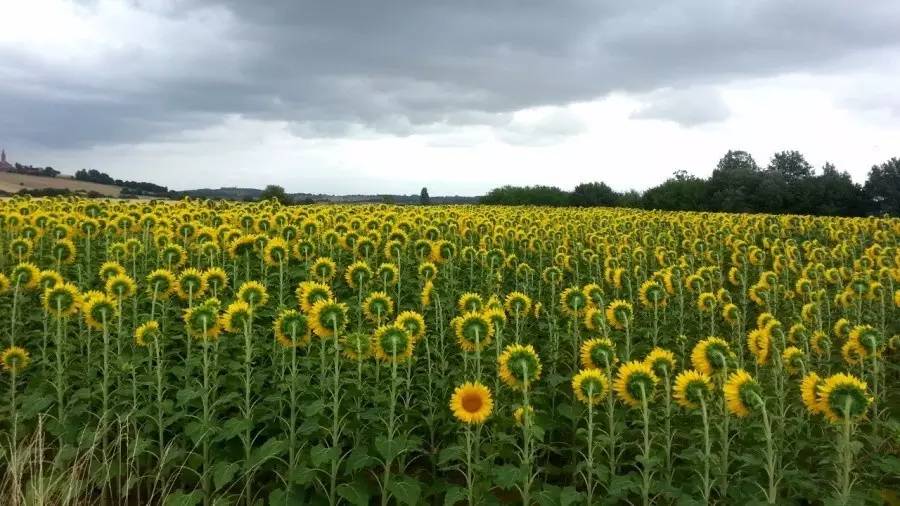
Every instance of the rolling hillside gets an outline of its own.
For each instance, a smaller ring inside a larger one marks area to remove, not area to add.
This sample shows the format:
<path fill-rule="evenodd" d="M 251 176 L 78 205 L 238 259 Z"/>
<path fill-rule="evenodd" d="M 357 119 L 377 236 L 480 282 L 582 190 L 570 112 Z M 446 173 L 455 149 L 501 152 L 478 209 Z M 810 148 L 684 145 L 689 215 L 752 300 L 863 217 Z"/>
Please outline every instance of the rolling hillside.
<path fill-rule="evenodd" d="M 4 172 L 0 172 L 0 191 L 13 194 L 22 189 L 42 189 L 46 188 L 67 189 L 76 192 L 85 192 L 94 191 L 110 197 L 119 197 L 122 189 L 117 186 L 101 184 L 77 180 L 67 176 L 59 176 L 55 178 Z"/>

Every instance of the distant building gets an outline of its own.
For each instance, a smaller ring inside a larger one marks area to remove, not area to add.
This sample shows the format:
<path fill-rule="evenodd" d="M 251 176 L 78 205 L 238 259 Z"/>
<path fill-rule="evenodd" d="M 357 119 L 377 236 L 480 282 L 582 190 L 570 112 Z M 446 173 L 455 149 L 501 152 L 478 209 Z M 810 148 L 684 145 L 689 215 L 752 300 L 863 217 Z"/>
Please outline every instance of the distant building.
<path fill-rule="evenodd" d="M 0 150 L 0 172 L 11 172 L 15 171 L 15 167 L 7 162 L 5 150 Z"/>

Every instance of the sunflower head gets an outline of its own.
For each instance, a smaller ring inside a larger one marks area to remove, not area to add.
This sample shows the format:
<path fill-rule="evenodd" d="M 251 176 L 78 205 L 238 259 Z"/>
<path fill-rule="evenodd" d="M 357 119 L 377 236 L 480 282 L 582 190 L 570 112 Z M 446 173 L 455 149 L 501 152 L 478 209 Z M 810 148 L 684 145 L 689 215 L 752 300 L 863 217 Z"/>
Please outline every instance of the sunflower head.
<path fill-rule="evenodd" d="M 305 346 L 310 342 L 310 328 L 306 316 L 294 309 L 288 309 L 281 312 L 273 325 L 273 330 L 276 340 L 282 347 L 287 348 Z"/>
<path fill-rule="evenodd" d="M 599 369 L 583 369 L 572 378 L 572 385 L 573 391 L 577 399 L 582 402 L 589 405 L 596 405 L 605 397 L 609 391 L 609 383 L 606 374 Z"/>
<path fill-rule="evenodd" d="M 831 349 L 831 339 L 824 331 L 814 331 L 810 337 L 810 347 L 817 356 L 825 355 Z"/>
<path fill-rule="evenodd" d="M 4 274 L 0 272 L 0 294 L 6 294 L 10 289 L 11 283 L 8 277 Z"/>
<path fill-rule="evenodd" d="M 148 291 L 151 295 L 155 293 L 157 298 L 166 299 L 175 291 L 177 281 L 174 275 L 169 271 L 165 269 L 158 269 L 151 272 L 146 278 Z"/>
<path fill-rule="evenodd" d="M 842 339 L 848 338 L 851 327 L 849 320 L 845 318 L 839 318 L 835 323 L 833 327 L 834 335 L 839 338 Z"/>
<path fill-rule="evenodd" d="M 604 293 L 602 287 L 596 283 L 590 283 L 583 287 L 582 291 L 590 304 L 602 308 L 604 305 Z"/>
<path fill-rule="evenodd" d="M 78 289 L 74 284 L 68 283 L 62 283 L 51 288 L 47 288 L 43 294 L 42 300 L 45 311 L 57 317 L 66 317 L 71 316 L 77 313 L 81 300 L 81 296 Z"/>
<path fill-rule="evenodd" d="M 433 281 L 429 279 L 423 285 L 422 290 L 420 294 L 420 303 L 423 308 L 430 306 L 431 302 L 431 297 L 434 287 Z"/>
<path fill-rule="evenodd" d="M 106 294 L 101 292 L 94 292 L 86 296 L 82 306 L 82 314 L 88 327 L 98 330 L 101 330 L 112 321 L 113 317 L 117 314 L 117 305 L 113 299 Z"/>
<path fill-rule="evenodd" d="M 864 355 L 868 356 L 877 353 L 883 343 L 882 337 L 876 329 L 870 325 L 859 325 L 850 330 L 848 341 L 853 343 L 864 351 Z"/>
<path fill-rule="evenodd" d="M 106 292 L 113 298 L 117 300 L 123 300 L 129 298 L 135 294 L 136 290 L 136 285 L 133 279 L 126 274 L 117 274 L 107 279 L 105 286 Z"/>
<path fill-rule="evenodd" d="M 340 332 L 345 328 L 348 322 L 347 309 L 346 304 L 337 302 L 332 300 L 320 300 L 313 305 L 309 315 L 310 326 L 315 334 L 322 338 L 334 337 L 335 331 Z"/>
<path fill-rule="evenodd" d="M 713 386 L 709 376 L 701 372 L 694 370 L 685 370 L 676 377 L 673 394 L 673 397 L 677 404 L 686 409 L 693 410 L 701 407 L 701 403 L 708 399 L 713 391 Z"/>
<path fill-rule="evenodd" d="M 60 261 L 60 262 L 68 264 L 74 263 L 76 256 L 76 248 L 73 242 L 67 238 L 56 240 L 56 242 L 51 249 L 52 256 Z"/>
<path fill-rule="evenodd" d="M 757 382 L 744 369 L 740 369 L 729 375 L 728 379 L 723 387 L 727 410 L 736 416 L 742 418 L 748 416 L 754 406 L 756 406 L 760 397 L 760 388 Z"/>
<path fill-rule="evenodd" d="M 521 292 L 511 292 L 506 296 L 504 306 L 507 312 L 512 315 L 516 315 L 520 317 L 527 315 L 532 305 L 531 299 L 525 294 Z"/>
<path fill-rule="evenodd" d="M 588 305 L 588 300 L 583 291 L 576 287 L 571 287 L 564 289 L 560 296 L 560 305 L 563 313 L 574 317 L 577 317 L 582 314 Z"/>
<path fill-rule="evenodd" d="M 417 341 L 425 336 L 427 329 L 425 321 L 421 314 L 413 311 L 404 311 L 397 316 L 396 323 L 406 329 L 414 340 Z"/>
<path fill-rule="evenodd" d="M 206 289 L 201 271 L 194 268 L 189 268 L 182 271 L 177 279 L 176 290 L 180 298 L 184 300 L 194 299 L 195 300 L 203 295 Z"/>
<path fill-rule="evenodd" d="M 818 401 L 827 419 L 833 422 L 843 421 L 846 417 L 853 418 L 858 418 L 864 415 L 872 399 L 868 394 L 866 383 L 851 374 L 839 373 L 826 378 L 818 389 Z"/>
<path fill-rule="evenodd" d="M 214 303 L 204 303 L 185 310 L 183 318 L 186 328 L 196 339 L 207 340 L 216 340 L 221 330 L 218 312 L 218 304 Z"/>
<path fill-rule="evenodd" d="M 609 338 L 594 338 L 583 342 L 580 351 L 580 355 L 582 367 L 586 369 L 602 369 L 607 370 L 618 361 L 615 351 L 615 345 Z"/>
<path fill-rule="evenodd" d="M 316 303 L 323 300 L 329 300 L 333 299 L 333 294 L 330 288 L 325 284 L 309 281 L 299 283 L 296 293 L 301 309 L 308 314 Z"/>
<path fill-rule="evenodd" d="M 604 329 L 606 320 L 604 311 L 602 308 L 590 307 L 586 309 L 584 316 L 584 324 L 587 329 L 594 332 L 599 332 Z"/>
<path fill-rule="evenodd" d="M 65 282 L 63 278 L 57 271 L 48 269 L 39 272 L 38 277 L 38 288 L 42 290 L 47 290 Z"/>
<path fill-rule="evenodd" d="M 202 275 L 203 280 L 210 291 L 215 294 L 220 294 L 228 285 L 228 274 L 221 268 L 215 266 L 204 271 Z"/>
<path fill-rule="evenodd" d="M 395 263 L 382 263 L 378 268 L 376 272 L 376 276 L 386 286 L 396 285 L 399 276 L 399 270 Z"/>
<path fill-rule="evenodd" d="M 824 413 L 824 408 L 819 401 L 819 390 L 823 383 L 823 379 L 815 372 L 810 372 L 803 377 L 800 387 L 802 401 L 809 413 L 814 415 Z"/>
<path fill-rule="evenodd" d="M 457 420 L 467 424 L 480 424 L 486 421 L 493 409 L 493 402 L 490 390 L 485 386 L 477 382 L 469 382 L 461 385 L 456 388 L 450 400 L 450 408 Z"/>
<path fill-rule="evenodd" d="M 524 345 L 514 344 L 506 347 L 499 359 L 499 374 L 502 380 L 511 388 L 518 390 L 528 387 L 533 382 L 540 378 L 542 370 L 542 366 L 538 355 L 532 345 Z"/>
<path fill-rule="evenodd" d="M 848 340 L 841 346 L 841 354 L 843 358 L 848 365 L 856 365 L 861 363 L 866 357 L 866 350 L 860 346 L 856 341 Z"/>
<path fill-rule="evenodd" d="M 345 275 L 345 281 L 352 289 L 358 289 L 368 284 L 372 279 L 374 275 L 368 264 L 363 261 L 357 261 L 346 268 Z"/>
<path fill-rule="evenodd" d="M 733 303 L 728 303 L 723 306 L 722 312 L 722 316 L 725 321 L 732 324 L 736 324 L 739 320 L 740 316 L 740 313 L 737 305 Z"/>
<path fill-rule="evenodd" d="M 709 337 L 696 344 L 691 353 L 691 360 L 693 368 L 708 375 L 712 375 L 727 368 L 730 355 L 730 349 L 728 343 L 722 339 L 717 337 Z"/>
<path fill-rule="evenodd" d="M 389 318 L 393 314 L 394 308 L 393 300 L 384 292 L 379 291 L 370 293 L 363 302 L 363 312 L 366 318 L 371 322 L 379 324 L 385 319 Z"/>
<path fill-rule="evenodd" d="M 107 261 L 102 264 L 99 269 L 99 275 L 101 280 L 105 282 L 107 280 L 111 277 L 121 274 L 125 274 L 126 272 L 123 266 L 119 262 L 113 261 Z"/>
<path fill-rule="evenodd" d="M 161 338 L 160 325 L 156 320 L 150 320 L 137 327 L 134 332 L 134 338 L 136 346 L 145 347 Z"/>
<path fill-rule="evenodd" d="M 494 326 L 484 313 L 478 312 L 470 312 L 465 314 L 456 320 L 455 331 L 458 343 L 463 350 L 471 352 L 481 350 L 490 345 L 494 332 Z"/>
<path fill-rule="evenodd" d="M 633 309 L 631 304 L 623 300 L 618 299 L 610 302 L 606 310 L 606 320 L 615 328 L 621 330 L 625 329 L 625 326 L 629 324 L 633 314 Z"/>
<path fill-rule="evenodd" d="M 786 371 L 790 374 L 796 374 L 804 369 L 805 354 L 798 348 L 794 346 L 787 346 L 782 353 L 782 362 Z"/>
<path fill-rule="evenodd" d="M 321 282 L 329 281 L 335 277 L 337 270 L 337 265 L 330 257 L 318 257 L 313 263 L 310 269 L 312 274 Z"/>
<path fill-rule="evenodd" d="M 619 369 L 614 384 L 614 389 L 621 400 L 631 407 L 640 407 L 642 404 L 642 399 L 650 400 L 653 395 L 655 386 L 658 382 L 658 378 L 650 366 L 643 362 L 636 361 L 632 361 L 622 365 Z"/>
<path fill-rule="evenodd" d="M 18 373 L 24 370 L 28 365 L 30 361 L 30 355 L 25 349 L 17 346 L 10 346 L 0 353 L 0 364 L 3 368 L 5 370 L 12 373 Z"/>
<path fill-rule="evenodd" d="M 253 314 L 253 308 L 243 300 L 237 300 L 228 305 L 224 313 L 221 317 L 221 326 L 227 333 L 237 333 L 245 331 L 252 320 Z"/>
<path fill-rule="evenodd" d="M 674 374 L 676 365 L 674 352 L 658 347 L 656 347 L 648 354 L 644 361 L 654 372 L 658 377 L 669 378 Z"/>
<path fill-rule="evenodd" d="M 520 406 L 515 409 L 513 413 L 513 417 L 514 421 L 517 426 L 522 427 L 526 422 L 530 423 L 534 416 L 534 411 L 533 406 L 529 405 L 527 406 Z"/>
<path fill-rule="evenodd" d="M 658 281 L 652 278 L 643 282 L 640 287 L 638 292 L 638 296 L 641 303 L 645 308 L 661 308 L 665 306 L 667 293 L 664 286 Z"/>
<path fill-rule="evenodd" d="M 458 301 L 458 308 L 461 313 L 478 312 L 482 311 L 484 307 L 484 303 L 482 298 L 479 294 L 468 292 L 461 295 Z"/>
<path fill-rule="evenodd" d="M 395 323 L 390 325 L 385 325 L 377 329 L 373 337 L 373 345 L 376 358 L 380 361 L 390 363 L 394 361 L 398 362 L 402 362 L 411 357 L 413 349 L 414 342 L 408 331 L 403 327 Z"/>
<path fill-rule="evenodd" d="M 255 309 L 263 306 L 267 303 L 269 296 L 266 288 L 263 284 L 256 281 L 245 281 L 240 287 L 237 293 L 237 299 L 247 303 L 250 307 Z"/>
<path fill-rule="evenodd" d="M 286 240 L 280 237 L 276 237 L 267 242 L 263 252 L 263 258 L 266 264 L 272 266 L 277 266 L 283 264 L 287 259 L 289 255 L 289 247 Z"/>

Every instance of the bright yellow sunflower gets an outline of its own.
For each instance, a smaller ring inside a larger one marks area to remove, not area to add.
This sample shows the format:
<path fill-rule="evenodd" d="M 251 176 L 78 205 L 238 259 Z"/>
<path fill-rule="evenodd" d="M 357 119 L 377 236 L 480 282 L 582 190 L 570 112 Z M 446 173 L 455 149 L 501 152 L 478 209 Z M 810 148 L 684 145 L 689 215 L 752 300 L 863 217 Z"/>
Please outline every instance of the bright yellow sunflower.
<path fill-rule="evenodd" d="M 630 361 L 619 367 L 613 387 L 618 397 L 628 406 L 633 408 L 642 406 L 642 398 L 648 401 L 653 398 L 655 386 L 659 382 L 658 378 L 649 365 L 643 362 L 635 361 Z"/>
<path fill-rule="evenodd" d="M 18 374 L 26 368 L 30 362 L 30 356 L 26 349 L 16 346 L 10 346 L 0 353 L 0 365 L 2 365 L 3 369 L 9 372 Z"/>
<path fill-rule="evenodd" d="M 606 374 L 599 369 L 585 369 L 576 374 L 572 380 L 572 385 L 573 391 L 577 399 L 585 404 L 594 405 L 598 404 L 607 394 L 609 390 L 609 383 Z"/>
<path fill-rule="evenodd" d="M 872 400 L 867 391 L 867 384 L 855 376 L 844 373 L 839 373 L 829 377 L 824 380 L 818 390 L 818 402 L 824 414 L 829 421 L 834 422 L 844 421 L 845 417 L 856 418 L 863 416 Z"/>
<path fill-rule="evenodd" d="M 713 390 L 713 386 L 710 377 L 702 372 L 694 370 L 687 370 L 682 372 L 676 377 L 673 392 L 673 397 L 676 403 L 686 409 L 693 410 L 701 407 L 701 401 L 708 400 Z"/>
<path fill-rule="evenodd" d="M 467 382 L 457 387 L 452 396 L 450 402 L 450 408 L 457 420 L 467 424 L 480 424 L 485 422 L 491 414 L 493 407 L 493 402 L 490 390 L 485 386 L 477 382 Z"/>
<path fill-rule="evenodd" d="M 501 379 L 512 389 L 521 390 L 540 378 L 542 370 L 542 365 L 539 357 L 533 346 L 514 344 L 506 347 L 498 360 L 499 369 L 498 373 Z"/>
<path fill-rule="evenodd" d="M 824 408 L 819 402 L 819 390 L 823 383 L 823 379 L 815 372 L 811 372 L 803 377 L 800 387 L 802 401 L 809 413 L 814 415 L 824 413 Z"/>
<path fill-rule="evenodd" d="M 731 374 L 723 387 L 727 411 L 740 418 L 745 417 L 749 415 L 753 406 L 757 404 L 756 396 L 759 396 L 759 385 L 744 369 L 739 369 Z"/>

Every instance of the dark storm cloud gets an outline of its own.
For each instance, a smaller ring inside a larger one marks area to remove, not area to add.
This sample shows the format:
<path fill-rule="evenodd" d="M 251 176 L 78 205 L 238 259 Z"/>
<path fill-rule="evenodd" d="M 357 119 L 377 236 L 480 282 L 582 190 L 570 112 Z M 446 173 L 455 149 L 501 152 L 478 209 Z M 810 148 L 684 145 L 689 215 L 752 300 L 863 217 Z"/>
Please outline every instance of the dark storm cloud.
<path fill-rule="evenodd" d="M 434 125 L 505 124 L 511 111 L 533 106 L 560 105 L 604 96 L 611 92 L 648 93 L 661 88 L 680 90 L 747 77 L 760 77 L 786 72 L 839 72 L 868 52 L 900 45 L 900 4 L 894 0 L 847 1 L 757 1 L 627 2 L 512 0 L 413 1 L 273 0 L 262 2 L 188 0 L 154 12 L 176 21 L 203 11 L 225 12 L 230 22 L 220 36 L 221 46 L 212 45 L 187 65 L 162 66 L 144 85 L 111 78 L 95 83 L 36 64 L 10 50 L 0 56 L 0 70 L 11 57 L 20 57 L 18 72 L 27 76 L 24 86 L 0 82 L 0 137 L 14 137 L 52 147 L 144 140 L 215 122 L 225 114 L 288 121 L 293 132 L 306 136 L 342 136 L 358 127 L 403 136 Z M 672 97 L 649 95 L 651 102 L 640 115 L 692 124 L 727 118 L 727 110 L 715 103 L 703 110 L 695 96 L 675 93 Z M 127 59 L 139 73 L 144 53 L 135 50 Z M 206 23 L 196 23 L 195 31 L 207 30 Z M 69 94 L 43 93 L 39 90 L 65 91 Z M 176 36 L 169 42 L 174 45 L 185 43 Z"/>

